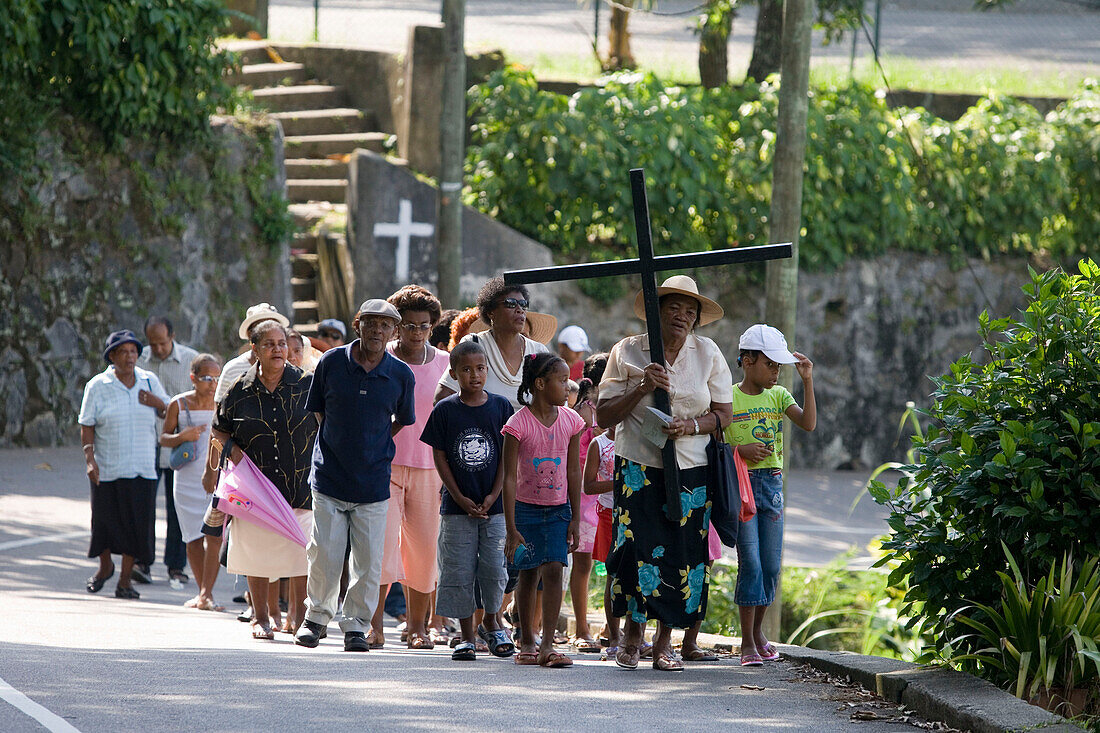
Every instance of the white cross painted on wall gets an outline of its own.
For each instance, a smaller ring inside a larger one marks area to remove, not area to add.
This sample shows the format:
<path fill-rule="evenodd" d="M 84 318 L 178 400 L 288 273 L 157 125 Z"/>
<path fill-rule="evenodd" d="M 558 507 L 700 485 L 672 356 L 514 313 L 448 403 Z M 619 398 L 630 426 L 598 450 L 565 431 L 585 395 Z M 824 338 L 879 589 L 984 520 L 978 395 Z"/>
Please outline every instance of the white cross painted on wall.
<path fill-rule="evenodd" d="M 412 202 L 408 199 L 400 199 L 399 204 L 398 221 L 394 223 L 376 223 L 374 227 L 374 237 L 397 238 L 397 244 L 395 258 L 395 281 L 400 285 L 405 283 L 409 276 L 409 245 L 412 237 L 431 237 L 434 233 L 434 224 L 422 222 L 414 222 L 412 218 Z"/>

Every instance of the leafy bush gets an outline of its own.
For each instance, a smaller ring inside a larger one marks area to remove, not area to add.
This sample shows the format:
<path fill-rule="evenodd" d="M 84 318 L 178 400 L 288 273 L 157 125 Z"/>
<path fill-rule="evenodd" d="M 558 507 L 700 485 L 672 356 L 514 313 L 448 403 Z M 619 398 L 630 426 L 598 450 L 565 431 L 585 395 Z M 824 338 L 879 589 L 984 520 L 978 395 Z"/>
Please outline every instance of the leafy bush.
<path fill-rule="evenodd" d="M 216 0 L 104 0 L 92 3 L 75 0 L 10 0 L 0 12 L 0 113 L 5 129 L 36 129 L 43 109 L 55 108 L 96 125 L 116 145 L 131 135 L 182 137 L 207 128 L 209 116 L 230 97 L 230 89 L 222 76 L 232 62 L 225 52 L 215 50 L 214 41 L 228 19 L 223 5 Z M 0 164 L 14 162 L 17 151 L 10 139 L 0 144 Z M 20 100 L 27 106 L 14 106 L 12 100 Z"/>
<path fill-rule="evenodd" d="M 1042 577 L 1067 552 L 1080 559 L 1100 554 L 1100 423 L 1100 266 L 1088 259 L 1080 263 L 1080 276 L 1056 270 L 1032 275 L 1032 282 L 1024 288 L 1028 303 L 1018 320 L 978 317 L 989 363 L 979 364 L 968 355 L 953 363 L 949 375 L 936 379 L 932 406 L 923 414 L 932 421 L 923 437 L 913 437 L 917 462 L 903 468 L 903 477 L 894 490 L 875 480 L 869 488 L 874 499 L 890 508 L 891 535 L 882 543 L 886 553 L 877 565 L 891 565 L 890 584 L 905 589 L 903 615 L 913 615 L 928 622 L 941 650 L 951 631 L 950 616 L 970 601 L 995 608 L 1003 591 L 997 572 L 1008 570 L 1001 544 L 1018 560 L 1025 579 Z"/>
<path fill-rule="evenodd" d="M 953 643 L 965 647 L 980 645 L 976 652 L 951 658 L 952 663 L 975 662 L 986 678 L 1013 691 L 1018 698 L 1030 699 L 1045 695 L 1049 700 L 1058 688 L 1066 698 L 1072 690 L 1091 687 L 1097 692 L 1100 672 L 1100 558 L 1092 557 L 1083 562 L 1077 574 L 1070 556 L 1065 556 L 1031 587 L 1027 582 L 1007 546 L 1004 550 L 1013 575 L 998 571 L 1002 589 L 1001 601 L 994 606 L 974 603 L 981 616 L 966 613 L 966 607 L 954 618 L 972 632 Z"/>
<path fill-rule="evenodd" d="M 470 92 L 472 134 L 467 161 L 469 203 L 555 249 L 563 259 L 602 260 L 632 252 L 634 237 L 627 169 L 645 167 L 655 244 L 668 253 L 764 243 L 767 238 L 778 87 L 769 83 L 713 89 L 667 86 L 652 74 L 618 74 L 567 97 L 539 90 L 531 73 L 507 67 Z M 1059 260 L 1085 255 L 1100 236 L 1100 138 L 1094 133 L 1100 121 L 1100 84 L 1091 80 L 1074 97 L 1044 119 L 1032 107 L 1009 99 L 986 98 L 955 124 L 920 111 L 893 110 L 868 86 L 826 87 L 812 90 L 808 120 L 801 259 L 809 268 L 833 266 L 849 258 L 875 256 L 892 248 L 990 257 L 999 253 L 1045 254 Z"/>

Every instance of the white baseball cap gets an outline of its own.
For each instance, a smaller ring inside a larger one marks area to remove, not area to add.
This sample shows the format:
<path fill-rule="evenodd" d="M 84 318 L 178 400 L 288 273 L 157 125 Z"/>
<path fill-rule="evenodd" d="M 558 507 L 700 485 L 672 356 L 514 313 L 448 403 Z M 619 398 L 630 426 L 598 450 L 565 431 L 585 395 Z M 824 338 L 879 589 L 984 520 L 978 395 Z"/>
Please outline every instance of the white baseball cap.
<path fill-rule="evenodd" d="M 782 364 L 793 364 L 799 362 L 788 349 L 785 338 L 781 331 L 765 324 L 755 324 L 747 329 L 741 336 L 739 342 L 739 349 L 761 351 L 772 361 Z"/>
<path fill-rule="evenodd" d="M 586 353 L 591 351 L 587 335 L 583 328 L 575 325 L 571 325 L 562 329 L 557 340 L 559 344 L 563 344 L 572 351 Z"/>

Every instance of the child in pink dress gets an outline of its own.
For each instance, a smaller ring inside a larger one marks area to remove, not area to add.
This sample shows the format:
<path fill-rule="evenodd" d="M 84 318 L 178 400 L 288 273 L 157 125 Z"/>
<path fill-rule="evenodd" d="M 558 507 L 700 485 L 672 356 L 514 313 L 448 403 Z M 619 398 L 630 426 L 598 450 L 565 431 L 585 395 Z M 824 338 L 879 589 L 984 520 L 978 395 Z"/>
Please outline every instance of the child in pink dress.
<path fill-rule="evenodd" d="M 538 352 L 524 358 L 518 399 L 524 406 L 509 419 L 504 427 L 504 507 L 507 530 L 505 555 L 520 572 L 516 595 L 522 633 L 514 663 L 550 667 L 572 666 L 572 659 L 553 650 L 554 633 L 561 606 L 563 570 L 570 552 L 577 548 L 579 533 L 579 506 L 581 477 L 579 451 L 580 434 L 585 428 L 584 421 L 573 411 L 565 407 L 568 396 L 568 366 L 559 356 Z M 542 641 L 537 650 L 531 621 L 535 615 L 536 592 L 540 579 L 543 583 L 542 604 Z"/>

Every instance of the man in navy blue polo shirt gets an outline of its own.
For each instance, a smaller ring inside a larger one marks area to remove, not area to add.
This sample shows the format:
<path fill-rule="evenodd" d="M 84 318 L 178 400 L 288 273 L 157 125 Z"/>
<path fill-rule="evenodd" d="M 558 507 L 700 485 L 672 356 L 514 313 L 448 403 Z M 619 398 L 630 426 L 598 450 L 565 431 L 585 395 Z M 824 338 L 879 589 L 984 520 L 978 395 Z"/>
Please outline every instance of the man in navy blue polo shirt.
<path fill-rule="evenodd" d="M 387 353 L 385 348 L 401 318 L 397 309 L 383 299 L 369 299 L 362 304 L 352 324 L 358 338 L 350 344 L 328 350 L 318 362 L 307 402 L 308 409 L 317 413 L 321 425 L 315 442 L 311 478 L 313 505 L 313 526 L 307 553 L 309 564 L 306 619 L 296 635 L 296 644 L 315 648 L 335 614 L 345 553 L 350 544 L 349 582 L 340 623 L 346 651 L 368 651 L 366 634 L 378 600 L 388 506 L 391 463 L 396 451 L 392 437 L 405 426 L 414 424 L 414 375 L 407 365 Z"/>

